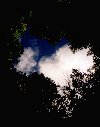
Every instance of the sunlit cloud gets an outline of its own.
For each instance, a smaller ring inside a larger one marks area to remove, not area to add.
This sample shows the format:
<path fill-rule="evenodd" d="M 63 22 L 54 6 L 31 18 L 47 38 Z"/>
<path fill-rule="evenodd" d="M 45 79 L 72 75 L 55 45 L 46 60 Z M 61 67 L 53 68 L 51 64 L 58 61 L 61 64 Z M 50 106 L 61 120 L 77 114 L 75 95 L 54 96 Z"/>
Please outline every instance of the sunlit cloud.
<path fill-rule="evenodd" d="M 19 62 L 15 65 L 15 67 L 17 71 L 27 75 L 27 76 L 34 72 L 43 73 L 45 77 L 47 77 L 54 81 L 57 86 L 57 90 L 61 97 L 66 96 L 66 98 L 65 100 L 60 103 L 62 104 L 57 103 L 57 98 L 54 99 L 52 103 L 52 106 L 55 107 L 56 105 L 58 113 L 63 105 L 64 108 L 67 116 L 70 117 L 72 116 L 73 107 L 69 109 L 71 103 L 71 99 L 68 97 L 71 95 L 71 91 L 66 90 L 62 89 L 66 86 L 70 85 L 70 89 L 73 90 L 72 80 L 71 75 L 73 71 L 73 69 L 77 69 L 80 72 L 84 74 L 84 78 L 87 78 L 82 80 L 85 82 L 90 74 L 92 73 L 90 72 L 95 72 L 95 70 L 93 68 L 94 63 L 93 60 L 93 54 L 90 54 L 89 56 L 90 48 L 91 47 L 84 48 L 77 50 L 74 54 L 72 51 L 68 45 L 69 44 L 66 44 L 62 46 L 58 48 L 57 47 L 55 52 L 49 55 L 45 54 L 46 55 L 41 56 L 39 60 L 35 58 L 38 58 L 41 52 L 39 52 L 39 50 L 36 46 L 34 49 L 30 47 L 24 49 L 24 51 L 18 59 Z M 75 95 L 74 99 L 76 98 L 81 99 L 82 95 L 83 97 L 83 93 L 80 89 L 76 91 L 75 90 Z M 42 53 L 44 51 L 43 49 Z"/>
<path fill-rule="evenodd" d="M 36 51 L 34 51 L 29 47 L 27 48 L 25 48 L 23 54 L 18 58 L 18 62 L 19 61 L 17 65 L 15 65 L 16 70 L 23 73 L 26 73 L 26 75 L 29 75 L 30 73 L 35 71 L 34 68 L 36 65 L 35 57 L 36 57 L 38 53 L 37 49 Z"/>
<path fill-rule="evenodd" d="M 87 69 L 94 71 L 92 68 L 94 64 L 93 59 L 93 53 L 92 55 L 88 55 L 88 53 L 90 50 L 90 48 L 89 47 L 77 50 L 74 54 L 72 51 L 68 45 L 69 44 L 65 44 L 65 45 L 57 49 L 55 53 L 54 53 L 49 56 L 42 56 L 40 60 L 38 61 L 34 58 L 39 57 L 39 50 L 36 48 L 34 51 L 33 49 L 29 47 L 24 49 L 24 51 L 23 53 L 18 60 L 19 61 L 17 65 L 15 65 L 16 70 L 23 73 L 26 73 L 27 76 L 34 72 L 43 73 L 45 77 L 47 77 L 54 81 L 56 85 L 59 85 L 61 87 L 66 86 L 69 81 L 71 82 L 71 80 L 70 76 L 72 73 L 73 69 L 77 69 L 78 70 L 82 73 L 90 74 L 89 73 L 91 72 Z"/>
<path fill-rule="evenodd" d="M 89 50 L 91 49 L 87 48 L 84 48 L 80 50 L 78 50 L 75 54 L 73 53 L 68 45 L 65 45 L 63 46 L 56 51 L 56 53 L 49 57 L 45 57 L 45 56 L 40 60 L 38 64 L 39 66 L 39 72 L 44 74 L 45 76 L 50 78 L 55 81 L 56 84 L 61 86 L 65 86 L 66 85 L 68 80 L 70 79 L 70 75 L 71 75 L 73 69 L 76 69 L 80 71 L 81 72 L 88 73 L 88 69 L 93 67 L 92 66 L 94 65 L 93 60 L 93 55 L 87 55 Z"/>

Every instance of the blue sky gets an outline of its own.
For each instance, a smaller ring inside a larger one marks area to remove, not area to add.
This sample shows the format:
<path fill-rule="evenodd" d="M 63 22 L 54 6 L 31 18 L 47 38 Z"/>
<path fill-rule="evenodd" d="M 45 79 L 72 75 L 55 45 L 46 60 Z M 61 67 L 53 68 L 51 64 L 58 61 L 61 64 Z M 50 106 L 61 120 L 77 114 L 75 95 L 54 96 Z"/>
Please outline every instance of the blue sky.
<path fill-rule="evenodd" d="M 70 76 L 72 74 L 72 70 L 75 69 L 79 70 L 82 74 L 83 73 L 87 74 L 87 76 L 85 75 L 84 79 L 84 83 L 87 79 L 88 74 L 91 74 L 91 72 L 95 72 L 96 71 L 92 68 L 94 64 L 93 61 L 93 54 L 91 55 L 87 55 L 87 54 L 90 50 L 90 48 L 89 47 L 80 49 L 78 50 L 74 53 L 71 51 L 68 40 L 64 38 L 61 39 L 55 47 L 54 46 L 49 44 L 47 40 L 43 40 L 34 36 L 30 35 L 28 31 L 26 31 L 26 33 L 20 38 L 20 42 L 22 43 L 24 50 L 23 55 L 22 53 L 18 59 L 18 63 L 16 63 L 15 67 L 17 72 L 25 74 L 28 76 L 32 73 L 37 72 L 40 74 L 41 73 L 43 73 L 45 77 L 47 77 L 54 81 L 57 86 L 59 85 L 59 87 L 57 87 L 58 92 L 62 97 L 64 94 L 64 93 L 62 89 L 63 87 L 68 85 L 68 83 L 71 87 L 72 85 L 72 80 Z M 76 97 L 81 98 L 82 96 L 82 92 L 78 91 L 76 91 Z M 70 106 L 70 99 L 69 101 L 66 95 L 66 99 Z M 68 111 L 66 108 L 66 112 Z M 90 71 L 87 70 L 90 69 Z M 72 87 L 70 88 L 74 89 Z M 67 90 L 66 92 L 68 92 Z"/>
<path fill-rule="evenodd" d="M 22 43 L 24 50 L 24 51 L 20 58 L 18 58 L 19 62 L 16 66 L 17 71 L 22 72 L 27 74 L 25 75 L 29 75 L 29 74 L 34 72 L 43 73 L 45 77 L 48 77 L 52 79 L 50 80 L 54 80 L 57 85 L 64 86 L 66 83 L 66 79 L 69 80 L 71 74 L 73 69 L 77 69 L 82 72 L 87 73 L 87 69 L 92 68 L 93 64 L 93 55 L 87 56 L 87 54 L 90 49 L 89 47 L 80 49 L 74 54 L 73 53 L 71 50 L 69 45 L 67 44 L 70 44 L 67 39 L 63 38 L 58 42 L 56 46 L 49 44 L 47 40 L 44 40 L 35 36 L 30 35 L 28 30 L 26 33 L 21 37 L 20 42 Z"/>
<path fill-rule="evenodd" d="M 53 54 L 54 52 L 55 54 L 55 51 L 64 45 L 69 43 L 67 39 L 63 38 L 55 45 L 57 46 L 51 45 L 51 44 L 47 42 L 49 41 L 45 39 L 41 39 L 35 36 L 30 35 L 29 31 L 26 31 L 22 37 L 21 36 L 21 41 L 20 41 L 22 44 L 24 49 L 25 48 L 30 47 L 34 50 L 38 49 L 39 51 L 39 53 L 38 58 L 36 58 L 38 62 L 40 60 L 42 56 L 49 56 Z"/>

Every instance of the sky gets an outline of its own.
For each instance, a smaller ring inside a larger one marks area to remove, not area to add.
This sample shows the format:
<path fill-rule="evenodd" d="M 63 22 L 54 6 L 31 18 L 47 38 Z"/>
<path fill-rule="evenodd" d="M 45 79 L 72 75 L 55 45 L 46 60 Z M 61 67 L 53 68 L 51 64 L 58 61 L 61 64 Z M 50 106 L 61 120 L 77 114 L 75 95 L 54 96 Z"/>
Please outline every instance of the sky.
<path fill-rule="evenodd" d="M 92 66 L 94 65 L 93 60 L 93 54 L 91 55 L 87 55 L 90 50 L 90 48 L 89 47 L 80 49 L 78 50 L 74 53 L 71 51 L 69 44 L 70 44 L 68 40 L 64 38 L 61 39 L 56 46 L 51 45 L 47 40 L 44 40 L 40 38 L 30 35 L 28 31 L 26 31 L 26 33 L 20 38 L 20 42 L 22 43 L 24 50 L 23 55 L 22 53 L 18 59 L 19 62 L 15 65 L 16 70 L 19 72 L 25 73 L 27 76 L 34 72 L 43 73 L 45 77 L 49 77 L 52 81 L 53 79 L 55 83 L 61 87 L 66 86 L 69 80 L 71 81 L 70 75 L 72 74 L 72 69 L 78 69 L 80 72 L 85 73 L 90 73 L 86 70 L 93 67 Z"/>

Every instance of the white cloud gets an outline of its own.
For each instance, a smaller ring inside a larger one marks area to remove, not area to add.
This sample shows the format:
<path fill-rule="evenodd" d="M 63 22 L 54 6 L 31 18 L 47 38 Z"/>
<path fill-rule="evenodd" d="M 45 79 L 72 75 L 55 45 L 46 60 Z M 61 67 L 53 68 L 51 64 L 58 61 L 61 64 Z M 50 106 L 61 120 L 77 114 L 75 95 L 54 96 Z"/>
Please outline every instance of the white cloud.
<path fill-rule="evenodd" d="M 34 50 L 29 47 L 29 48 L 24 49 L 24 51 L 20 58 L 19 59 L 18 58 L 19 62 L 15 67 L 19 72 L 26 73 L 26 75 L 28 75 L 33 72 L 36 71 L 34 68 L 35 67 L 37 67 L 37 70 L 39 73 L 43 73 L 45 77 L 49 77 L 50 79 L 55 81 L 56 85 L 60 85 L 60 87 L 57 87 L 58 92 L 62 97 L 64 94 L 63 90 L 63 86 L 67 85 L 68 81 L 70 83 L 71 87 L 72 90 L 73 88 L 70 76 L 72 73 L 72 69 L 77 69 L 81 72 L 83 72 L 88 74 L 90 73 L 86 70 L 93 67 L 92 66 L 94 65 L 93 60 L 93 55 L 87 55 L 90 50 L 89 48 L 84 48 L 75 52 L 75 54 L 73 53 L 68 45 L 65 45 L 61 47 L 55 53 L 48 57 L 47 56 L 43 56 L 38 63 L 35 61 L 35 57 L 39 55 L 37 50 Z M 60 106 L 63 106 L 66 111 L 65 110 L 66 114 L 70 117 L 72 115 L 73 107 L 70 109 L 69 110 L 69 106 L 71 102 L 71 101 L 66 94 L 66 100 L 63 100 L 65 101 L 61 103 L 61 105 L 58 103 L 57 102 L 56 97 L 52 103 L 53 106 L 58 106 L 58 111 L 60 111 Z M 77 98 L 81 98 L 82 96 L 80 92 L 81 91 L 76 91 L 76 93 L 75 95 L 79 97 Z M 70 92 L 68 91 L 65 92 L 70 95 Z M 92 73 L 94 71 L 93 69 Z"/>
<path fill-rule="evenodd" d="M 54 83 L 61 85 L 59 86 L 64 86 L 68 83 L 65 81 L 70 79 L 70 74 L 72 73 L 72 69 L 77 69 L 81 71 L 79 72 L 82 72 L 87 73 L 87 69 L 88 69 L 93 66 L 94 62 L 93 64 L 93 55 L 87 56 L 87 54 L 89 50 L 89 48 L 85 49 L 82 49 L 78 51 L 74 54 L 73 53 L 69 47 L 68 45 L 64 45 L 63 47 L 59 48 L 56 52 L 56 53 L 49 57 L 45 57 L 45 56 L 42 58 L 38 64 L 39 68 L 39 72 L 44 74 L 45 76 L 50 78 L 56 82 Z"/>
<path fill-rule="evenodd" d="M 82 49 L 77 51 L 75 54 L 71 51 L 70 47 L 66 44 L 57 50 L 56 53 L 55 53 L 48 57 L 47 56 L 43 56 L 38 63 L 35 61 L 35 57 L 38 56 L 38 50 L 33 51 L 30 47 L 26 48 L 21 56 L 18 60 L 19 60 L 19 62 L 15 67 L 19 72 L 26 73 L 26 75 L 28 75 L 37 70 L 34 70 L 34 67 L 37 67 L 38 64 L 38 71 L 39 73 L 43 73 L 45 77 L 48 77 L 55 81 L 56 84 L 62 86 L 60 87 L 67 85 L 67 81 L 71 80 L 70 78 L 71 72 L 72 74 L 72 69 L 77 69 L 81 72 L 88 73 L 87 70 L 88 69 L 93 66 L 93 55 L 87 55 L 87 54 L 90 49 L 88 48 L 85 49 L 85 48 Z"/>
<path fill-rule="evenodd" d="M 33 51 L 30 47 L 26 48 L 25 48 L 23 53 L 20 58 L 18 58 L 19 61 L 17 65 L 15 65 L 16 70 L 23 73 L 27 73 L 25 74 L 28 75 L 32 72 L 34 72 L 33 67 L 34 67 L 36 66 L 36 62 L 34 58 L 35 58 L 36 55 L 37 57 L 38 52 L 37 51 Z"/>

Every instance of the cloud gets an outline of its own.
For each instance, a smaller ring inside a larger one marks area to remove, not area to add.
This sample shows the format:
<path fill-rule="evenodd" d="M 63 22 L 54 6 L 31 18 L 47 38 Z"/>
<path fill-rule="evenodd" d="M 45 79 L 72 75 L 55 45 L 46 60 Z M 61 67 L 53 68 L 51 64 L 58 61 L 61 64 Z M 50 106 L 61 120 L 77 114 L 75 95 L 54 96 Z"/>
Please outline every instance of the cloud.
<path fill-rule="evenodd" d="M 36 64 L 35 58 L 38 54 L 38 53 L 37 49 L 36 51 L 34 51 L 29 47 L 27 48 L 25 48 L 23 54 L 22 53 L 21 57 L 18 58 L 18 62 L 19 61 L 17 65 L 15 65 L 16 70 L 23 73 L 26 73 L 26 75 L 29 75 L 30 73 L 35 71 L 34 68 L 35 67 L 37 63 Z"/>
<path fill-rule="evenodd" d="M 41 57 L 41 58 L 39 61 L 35 58 L 40 56 L 39 52 L 40 54 L 41 52 L 37 51 L 39 50 L 33 50 L 33 49 L 29 47 L 24 49 L 24 51 L 20 58 L 18 58 L 19 62 L 18 63 L 15 67 L 17 71 L 24 73 L 26 73 L 26 75 L 28 75 L 33 72 L 36 71 L 39 73 L 43 73 L 45 77 L 47 77 L 54 81 L 57 84 L 55 85 L 59 85 L 61 87 L 57 87 L 58 93 L 59 94 L 62 96 L 65 96 L 64 92 L 68 93 L 66 95 L 66 100 L 62 101 L 60 104 L 58 103 L 56 98 L 53 100 L 52 105 L 53 106 L 57 106 L 58 113 L 60 110 L 61 105 L 64 109 L 66 113 L 67 117 L 71 117 L 72 115 L 73 107 L 71 108 L 69 108 L 70 103 L 71 105 L 71 100 L 67 95 L 69 95 L 72 93 L 69 91 L 63 91 L 63 86 L 66 86 L 69 81 L 69 83 L 71 87 L 69 88 L 73 89 L 72 83 L 72 79 L 70 77 L 71 74 L 73 69 L 77 69 L 81 72 L 83 73 L 83 72 L 87 74 L 91 72 L 88 71 L 89 67 L 91 69 L 93 66 L 94 65 L 93 60 L 93 55 L 88 55 L 88 53 L 90 50 L 89 48 L 85 48 L 81 49 L 74 53 L 73 53 L 70 48 L 67 44 L 63 46 L 57 49 L 55 53 L 54 53 L 49 56 L 46 55 Z M 78 97 L 79 100 L 82 96 L 82 90 L 80 93 L 80 90 L 77 90 L 75 94 L 75 95 L 74 99 Z"/>
<path fill-rule="evenodd" d="M 40 60 L 38 64 L 39 68 L 39 72 L 44 74 L 45 76 L 50 78 L 55 81 L 56 84 L 61 86 L 65 86 L 67 83 L 67 82 L 70 78 L 71 72 L 72 74 L 72 69 L 77 69 L 81 72 L 88 73 L 87 69 L 88 69 L 93 66 L 93 55 L 88 55 L 87 57 L 87 54 L 89 50 L 89 48 L 78 50 L 75 54 L 73 53 L 68 45 L 65 45 L 63 46 L 56 51 L 56 53 L 49 57 L 45 57 L 45 56 Z"/>
<path fill-rule="evenodd" d="M 61 86 L 62 87 L 66 85 L 67 85 L 67 81 L 71 80 L 70 78 L 71 72 L 72 74 L 72 69 L 77 69 L 81 72 L 88 73 L 87 69 L 91 68 L 94 65 L 93 60 L 93 55 L 87 55 L 90 49 L 88 48 L 84 48 L 74 53 L 73 53 L 70 48 L 67 44 L 57 49 L 55 53 L 54 53 L 50 56 L 42 56 L 42 58 L 37 62 L 35 58 L 38 57 L 39 57 L 39 52 L 38 50 L 34 50 L 33 52 L 33 49 L 29 47 L 24 49 L 24 51 L 20 58 L 19 59 L 18 58 L 19 62 L 15 67 L 19 72 L 26 73 L 26 75 L 28 75 L 33 72 L 36 71 L 39 73 L 43 73 L 45 77 L 49 77 L 50 79 L 55 81 L 56 84 Z"/>

